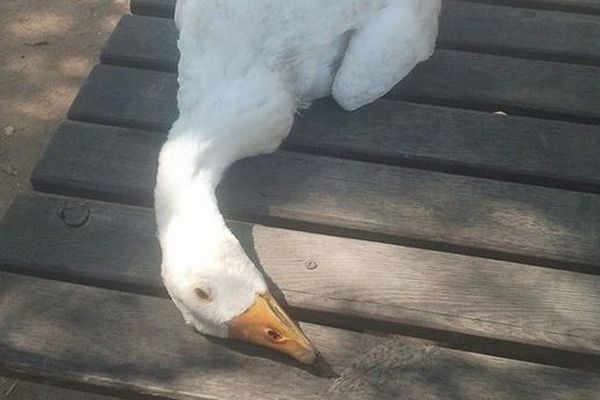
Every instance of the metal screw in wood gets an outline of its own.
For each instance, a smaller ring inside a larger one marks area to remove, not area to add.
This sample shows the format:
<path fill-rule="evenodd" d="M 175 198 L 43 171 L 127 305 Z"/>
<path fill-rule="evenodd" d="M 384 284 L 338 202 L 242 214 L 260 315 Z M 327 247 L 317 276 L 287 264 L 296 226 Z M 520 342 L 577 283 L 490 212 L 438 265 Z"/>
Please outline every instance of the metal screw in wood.
<path fill-rule="evenodd" d="M 318 263 L 316 261 L 312 260 L 309 260 L 305 262 L 305 267 L 309 270 L 314 270 L 318 267 Z"/>

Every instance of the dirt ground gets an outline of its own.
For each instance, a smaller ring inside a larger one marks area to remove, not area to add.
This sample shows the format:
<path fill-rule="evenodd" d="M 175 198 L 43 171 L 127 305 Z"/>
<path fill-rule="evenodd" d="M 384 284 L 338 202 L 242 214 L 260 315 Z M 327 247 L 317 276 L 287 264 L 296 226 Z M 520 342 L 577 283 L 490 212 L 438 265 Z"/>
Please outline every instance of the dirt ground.
<path fill-rule="evenodd" d="M 0 5 L 0 217 L 4 213 L 15 194 L 31 190 L 29 180 L 31 172 L 53 133 L 66 116 L 67 111 L 84 79 L 97 61 L 100 50 L 122 14 L 128 11 L 128 0 L 1 0 Z M 28 383 L 0 376 L 0 399 L 21 400 L 44 399 L 97 400 L 109 398 L 36 384 Z"/>
<path fill-rule="evenodd" d="M 97 61 L 100 50 L 122 14 L 128 12 L 128 0 L 1 0 L 0 5 L 0 216 L 4 213 L 14 195 L 30 189 L 29 178 L 33 167 L 40 157 L 52 134 L 66 115 L 68 109 L 90 69 Z"/>

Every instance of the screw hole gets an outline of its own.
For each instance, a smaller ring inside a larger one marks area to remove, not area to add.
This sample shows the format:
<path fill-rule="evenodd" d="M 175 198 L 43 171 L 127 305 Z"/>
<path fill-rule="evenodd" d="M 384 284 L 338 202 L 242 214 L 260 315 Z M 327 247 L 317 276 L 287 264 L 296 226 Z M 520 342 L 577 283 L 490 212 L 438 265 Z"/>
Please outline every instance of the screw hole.
<path fill-rule="evenodd" d="M 318 267 L 318 263 L 317 262 L 313 260 L 310 260 L 305 262 L 305 267 L 309 270 L 314 270 Z"/>
<path fill-rule="evenodd" d="M 84 205 L 69 205 L 61 208 L 59 214 L 62 221 L 68 226 L 75 228 L 79 228 L 85 225 L 88 221 L 90 217 L 90 212 L 89 208 Z"/>

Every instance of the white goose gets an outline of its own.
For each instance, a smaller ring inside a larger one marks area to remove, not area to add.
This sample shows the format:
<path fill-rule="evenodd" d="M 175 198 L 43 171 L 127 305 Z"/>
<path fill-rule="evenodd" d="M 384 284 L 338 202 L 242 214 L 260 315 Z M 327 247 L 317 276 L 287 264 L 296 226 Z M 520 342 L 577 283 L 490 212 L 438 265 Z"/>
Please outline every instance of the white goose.
<path fill-rule="evenodd" d="M 215 189 L 227 167 L 239 159 L 275 151 L 289 132 L 297 109 L 308 105 L 311 100 L 331 94 L 344 109 L 352 110 L 375 100 L 387 92 L 419 63 L 432 55 L 442 0 L 177 0 L 175 19 L 179 32 L 179 117 L 172 127 L 160 154 L 155 195 L 155 206 L 162 257 L 162 275 L 165 286 L 187 322 L 204 334 L 250 341 L 285 353 L 304 363 L 313 363 L 318 352 L 298 327 L 279 306 L 269 293 L 264 279 L 225 224 L 217 204 Z"/>

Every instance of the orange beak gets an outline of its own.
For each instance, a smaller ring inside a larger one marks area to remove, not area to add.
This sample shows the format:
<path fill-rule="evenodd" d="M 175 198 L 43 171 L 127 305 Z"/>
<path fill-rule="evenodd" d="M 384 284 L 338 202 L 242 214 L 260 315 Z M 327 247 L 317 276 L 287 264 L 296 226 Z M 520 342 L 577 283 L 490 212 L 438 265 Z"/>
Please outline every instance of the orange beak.
<path fill-rule="evenodd" d="M 314 364 L 318 354 L 316 349 L 300 328 L 282 309 L 269 292 L 258 296 L 254 304 L 242 314 L 234 318 L 228 323 L 229 331 L 229 337 L 235 339 L 257 344 L 288 355 L 305 364 Z"/>

